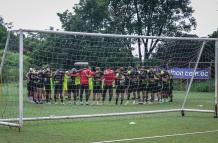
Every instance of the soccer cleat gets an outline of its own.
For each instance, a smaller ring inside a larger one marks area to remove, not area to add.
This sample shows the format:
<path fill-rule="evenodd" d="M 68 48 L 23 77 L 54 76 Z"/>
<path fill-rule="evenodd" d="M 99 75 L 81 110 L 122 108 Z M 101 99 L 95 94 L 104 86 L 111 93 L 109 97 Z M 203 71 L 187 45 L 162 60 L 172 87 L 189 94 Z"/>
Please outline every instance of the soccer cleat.
<path fill-rule="evenodd" d="M 95 101 L 93 101 L 91 105 L 95 105 Z"/>
<path fill-rule="evenodd" d="M 65 105 L 65 103 L 63 102 L 61 102 L 61 105 Z"/>
<path fill-rule="evenodd" d="M 128 101 L 124 104 L 127 105 L 129 104 L 129 101 Z"/>
<path fill-rule="evenodd" d="M 89 105 L 89 102 L 84 103 L 87 105 Z"/>
<path fill-rule="evenodd" d="M 132 104 L 136 104 L 136 103 L 135 99 Z"/>
<path fill-rule="evenodd" d="M 68 104 L 72 104 L 72 102 L 70 101 L 68 101 Z"/>
<path fill-rule="evenodd" d="M 57 105 L 59 103 L 56 102 L 53 104 Z"/>

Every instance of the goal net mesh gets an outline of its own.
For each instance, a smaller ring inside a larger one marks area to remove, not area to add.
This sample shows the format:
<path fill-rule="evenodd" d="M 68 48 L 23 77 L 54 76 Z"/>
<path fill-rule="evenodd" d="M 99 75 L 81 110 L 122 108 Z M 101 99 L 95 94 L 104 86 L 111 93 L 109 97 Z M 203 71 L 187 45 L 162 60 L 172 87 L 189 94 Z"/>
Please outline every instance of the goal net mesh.
<path fill-rule="evenodd" d="M 190 90 L 185 104 L 185 108 L 196 109 L 214 110 L 214 75 L 214 56 L 215 58 L 214 42 L 210 41 L 183 39 L 169 39 L 123 36 L 118 37 L 114 36 L 89 35 L 80 33 L 61 33 L 31 32 L 24 32 L 24 46 L 23 55 L 24 66 L 23 70 L 24 76 L 24 91 L 23 95 L 24 99 L 24 118 L 37 117 L 49 117 L 79 115 L 85 115 L 114 113 L 133 112 L 163 110 L 172 109 L 181 109 L 187 91 L 190 85 Z M 11 34 L 5 57 L 1 78 L 0 111 L 1 120 L 14 118 L 18 118 L 19 112 L 18 92 L 19 74 L 19 36 L 16 32 Z M 87 87 L 83 85 L 82 77 L 87 79 L 88 92 L 85 92 Z M 119 94 L 119 97 L 116 106 L 116 100 Z M 85 77 L 81 74 L 85 72 Z M 84 94 L 81 93 L 84 88 Z M 88 94 L 89 98 L 85 98 Z"/>

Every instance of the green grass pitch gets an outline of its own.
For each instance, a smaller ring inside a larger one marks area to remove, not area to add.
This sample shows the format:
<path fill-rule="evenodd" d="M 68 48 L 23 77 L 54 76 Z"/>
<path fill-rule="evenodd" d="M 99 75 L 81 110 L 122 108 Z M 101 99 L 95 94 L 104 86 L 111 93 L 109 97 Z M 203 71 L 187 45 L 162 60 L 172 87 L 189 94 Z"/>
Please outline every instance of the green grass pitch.
<path fill-rule="evenodd" d="M 16 128 L 11 128 L 4 126 L 0 126 L 0 143 L 74 143 L 85 143 L 101 141 L 126 139 L 150 136 L 168 135 L 180 133 L 189 133 L 203 131 L 218 130 L 218 119 L 214 118 L 212 113 L 186 113 L 186 117 L 181 117 L 181 113 L 167 113 L 143 115 L 116 117 L 93 118 L 87 119 L 68 120 L 48 121 L 37 121 L 25 122 L 20 134 Z M 167 109 L 180 108 L 184 97 L 184 92 L 174 91 L 175 99 L 173 103 L 167 103 L 147 105 L 134 105 L 130 104 L 126 106 L 122 105 L 115 106 L 114 103 L 110 104 L 108 103 L 102 106 L 85 106 L 65 104 L 66 105 L 53 105 L 55 104 L 47 105 L 39 105 L 31 104 L 26 101 L 24 103 L 24 116 L 27 117 L 41 116 L 62 115 L 92 114 L 99 113 L 123 112 L 136 111 L 141 111 L 161 109 Z M 135 143 L 169 143 L 167 142 L 176 143 L 203 143 L 207 142 L 215 143 L 218 139 L 218 132 L 200 134 L 180 136 L 160 138 L 126 141 L 122 142 Z M 192 92 L 188 98 L 186 106 L 187 108 L 206 109 L 213 109 L 214 103 L 214 93 L 206 93 Z M 135 125 L 130 125 L 129 122 L 135 122 Z"/>

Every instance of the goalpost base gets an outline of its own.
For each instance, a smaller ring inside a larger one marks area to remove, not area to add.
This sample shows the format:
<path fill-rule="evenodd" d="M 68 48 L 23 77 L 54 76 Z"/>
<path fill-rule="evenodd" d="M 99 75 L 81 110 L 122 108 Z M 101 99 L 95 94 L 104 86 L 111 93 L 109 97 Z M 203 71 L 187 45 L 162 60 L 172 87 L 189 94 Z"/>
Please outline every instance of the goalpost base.
<path fill-rule="evenodd" d="M 181 110 L 181 114 L 183 118 L 185 115 L 185 114 L 184 110 Z"/>
<path fill-rule="evenodd" d="M 214 118 L 218 118 L 218 106 L 217 108 L 218 105 L 215 105 L 215 113 Z"/>
<path fill-rule="evenodd" d="M 6 122 L 0 120 L 0 125 L 9 126 L 10 127 L 14 127 L 21 128 L 21 126 L 19 124 Z"/>

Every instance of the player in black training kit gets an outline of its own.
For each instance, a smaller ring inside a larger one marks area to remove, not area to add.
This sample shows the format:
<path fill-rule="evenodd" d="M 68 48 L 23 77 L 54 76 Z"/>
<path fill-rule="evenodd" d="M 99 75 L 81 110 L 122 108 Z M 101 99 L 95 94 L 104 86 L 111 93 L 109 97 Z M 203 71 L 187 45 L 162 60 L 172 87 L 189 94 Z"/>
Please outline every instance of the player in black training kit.
<path fill-rule="evenodd" d="M 69 82 L 71 82 L 68 88 L 69 89 L 71 90 L 69 91 L 73 93 L 74 103 L 75 105 L 76 103 L 77 97 L 79 96 L 80 84 L 76 84 L 76 78 L 80 77 L 79 76 L 79 74 L 75 68 L 74 67 L 71 71 L 70 76 L 71 81 Z"/>
<path fill-rule="evenodd" d="M 128 68 L 131 69 L 127 72 L 129 81 L 128 92 L 126 106 L 129 102 L 131 93 L 133 93 L 133 104 L 135 104 L 136 100 L 137 89 L 138 83 L 138 72 L 134 69 L 131 67 Z"/>
<path fill-rule="evenodd" d="M 100 69 L 100 67 L 96 67 L 96 71 L 93 78 L 94 83 L 93 92 L 93 104 L 95 104 L 96 98 L 97 95 L 97 100 L 96 104 L 98 105 L 100 101 L 100 98 L 102 94 L 102 83 L 103 73 Z"/>
<path fill-rule="evenodd" d="M 169 94 L 169 76 L 167 72 L 165 72 L 162 77 L 162 89 L 161 93 L 163 98 L 163 102 L 166 102 Z"/>
<path fill-rule="evenodd" d="M 51 81 L 50 80 L 52 76 L 51 70 L 49 68 L 45 70 L 44 73 L 44 83 L 45 93 L 46 99 L 46 103 L 50 104 L 51 94 Z"/>
<path fill-rule="evenodd" d="M 172 90 L 173 92 L 173 75 L 169 73 L 168 72 L 169 76 L 169 98 L 170 98 L 169 102 L 173 102 L 173 95 Z"/>
<path fill-rule="evenodd" d="M 119 95 L 121 95 L 121 100 L 120 104 L 121 104 L 123 103 L 125 90 L 126 84 L 126 80 L 124 72 L 124 68 L 122 67 L 121 66 L 119 70 L 118 68 L 118 71 L 116 75 L 116 106 L 118 103 Z"/>
<path fill-rule="evenodd" d="M 54 96 L 55 104 L 59 95 L 60 97 L 62 105 L 63 103 L 64 105 L 63 101 L 63 97 L 62 93 L 63 89 L 63 84 L 64 76 L 64 72 L 60 70 L 57 70 L 54 76 L 54 81 L 55 85 Z"/>
<path fill-rule="evenodd" d="M 144 66 L 142 66 L 140 72 L 140 78 L 141 82 L 139 83 L 141 83 L 140 87 L 141 85 L 141 90 L 143 97 L 141 98 L 143 98 L 142 102 L 145 104 L 147 101 L 148 103 L 148 95 L 147 90 L 148 78 L 147 69 L 146 71 Z"/>
<path fill-rule="evenodd" d="M 161 102 L 162 101 L 161 90 L 162 86 L 161 75 L 161 73 L 157 71 L 155 72 L 154 73 L 154 91 L 153 91 L 155 96 L 157 97 L 158 102 Z"/>
<path fill-rule="evenodd" d="M 33 81 L 34 83 L 33 78 L 33 71 L 35 71 L 31 68 L 30 68 L 28 73 L 27 73 L 26 77 L 28 81 L 27 83 L 28 97 L 30 102 L 33 102 L 34 100 L 34 85 Z"/>
<path fill-rule="evenodd" d="M 156 88 L 155 85 L 156 87 L 155 82 L 155 74 L 153 70 L 154 69 L 150 69 L 148 73 L 148 83 L 147 87 L 148 89 L 147 90 L 149 94 L 150 92 L 150 102 L 154 102 L 154 93 L 156 89 L 154 88 Z"/>

